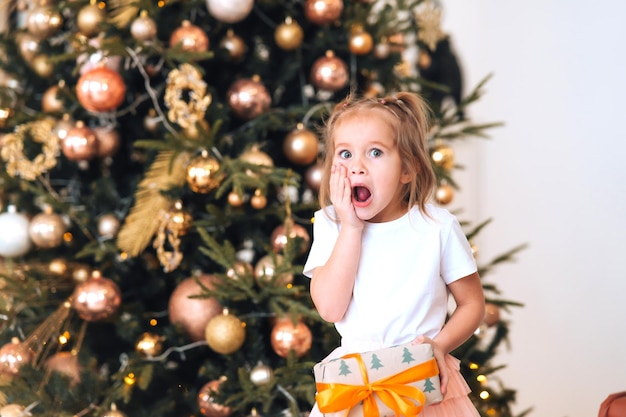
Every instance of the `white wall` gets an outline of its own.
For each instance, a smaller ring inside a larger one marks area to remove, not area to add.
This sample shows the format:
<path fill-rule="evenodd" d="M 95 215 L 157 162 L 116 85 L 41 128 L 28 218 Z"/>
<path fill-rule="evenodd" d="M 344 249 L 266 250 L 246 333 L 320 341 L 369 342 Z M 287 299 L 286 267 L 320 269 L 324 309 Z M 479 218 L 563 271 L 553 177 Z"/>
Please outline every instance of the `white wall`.
<path fill-rule="evenodd" d="M 516 262 L 502 265 L 485 279 L 496 284 L 503 292 L 503 297 L 523 302 L 526 306 L 503 316 L 511 322 L 510 350 L 504 348 L 494 361 L 508 366 L 497 374 L 506 386 L 518 390 L 515 412 L 534 407 L 531 417 L 594 417 L 607 394 L 626 389 L 626 196 L 626 135 L 624 128 L 626 85 L 626 3 L 621 0 L 530 0 L 519 2 L 496 0 L 442 0 L 445 30 L 450 33 L 464 70 L 467 91 L 488 73 L 495 74 L 486 87 L 486 96 L 470 109 L 470 116 L 480 122 L 503 121 L 505 126 L 491 131 L 492 140 L 473 140 L 458 147 L 458 155 L 468 172 L 460 172 L 465 188 L 459 197 L 459 205 L 470 207 L 467 213 L 477 222 L 493 216 L 493 222 L 477 239 L 481 260 L 487 260 L 525 241 L 530 247 L 518 255 Z"/>

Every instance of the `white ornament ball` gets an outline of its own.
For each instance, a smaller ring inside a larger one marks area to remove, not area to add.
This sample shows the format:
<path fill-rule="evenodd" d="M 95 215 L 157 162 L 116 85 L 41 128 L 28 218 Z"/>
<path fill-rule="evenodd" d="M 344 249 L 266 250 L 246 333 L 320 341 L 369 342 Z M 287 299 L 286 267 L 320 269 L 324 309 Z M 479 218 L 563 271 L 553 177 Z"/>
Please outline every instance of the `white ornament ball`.
<path fill-rule="evenodd" d="M 0 230 L 3 230 L 0 234 L 0 256 L 5 257 L 19 257 L 25 255 L 30 249 L 32 245 L 29 234 L 29 219 L 24 215 L 16 212 L 15 206 L 9 206 L 7 212 L 0 214 Z"/>
<path fill-rule="evenodd" d="M 222 22 L 229 23 L 236 23 L 246 18 L 252 10 L 254 5 L 254 0 L 206 0 L 208 10 L 211 15 Z"/>

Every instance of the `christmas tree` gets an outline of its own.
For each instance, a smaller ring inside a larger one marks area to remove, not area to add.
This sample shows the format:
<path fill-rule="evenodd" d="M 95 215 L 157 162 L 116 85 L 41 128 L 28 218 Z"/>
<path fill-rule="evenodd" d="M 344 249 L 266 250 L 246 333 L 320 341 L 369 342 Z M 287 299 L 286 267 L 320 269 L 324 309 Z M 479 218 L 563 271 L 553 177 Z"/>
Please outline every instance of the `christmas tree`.
<path fill-rule="evenodd" d="M 436 121 L 430 138 L 432 162 L 440 182 L 434 200 L 445 207 L 455 196 L 453 141 L 478 136 L 497 124 L 473 124 L 466 108 L 481 97 L 484 82 L 464 95 L 462 76 L 449 38 L 441 27 L 441 11 L 429 1 L 306 0 L 18 0 L 2 2 L 0 73 L 1 182 L 0 255 L 0 416 L 279 416 L 306 415 L 314 401 L 315 386 L 311 367 L 339 343 L 333 326 L 320 320 L 308 295 L 308 280 L 300 274 L 311 239 L 311 225 L 321 173 L 318 161 L 323 151 L 317 130 L 335 103 L 351 91 L 373 97 L 401 90 L 420 92 L 431 103 Z M 494 383 L 498 366 L 491 363 L 498 346 L 505 340 L 509 325 L 498 317 L 501 309 L 517 304 L 501 298 L 495 285 L 485 283 L 489 311 L 476 335 L 456 352 L 478 408 L 484 416 L 510 416 L 515 391 Z M 498 263 L 510 260 L 521 246 L 480 267 L 483 278 Z M 485 221 L 467 231 L 469 242 L 489 221 Z"/>

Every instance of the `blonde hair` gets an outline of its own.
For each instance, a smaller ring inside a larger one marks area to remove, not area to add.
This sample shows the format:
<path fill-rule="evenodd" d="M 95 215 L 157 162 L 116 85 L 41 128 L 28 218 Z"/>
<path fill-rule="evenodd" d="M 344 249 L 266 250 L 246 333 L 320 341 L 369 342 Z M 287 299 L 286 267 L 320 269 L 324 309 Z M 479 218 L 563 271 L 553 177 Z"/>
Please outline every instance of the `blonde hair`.
<path fill-rule="evenodd" d="M 325 150 L 322 179 L 319 192 L 319 205 L 324 209 L 331 204 L 329 180 L 335 139 L 334 134 L 336 129 L 342 121 L 365 112 L 373 112 L 381 115 L 391 128 L 395 135 L 395 141 L 401 160 L 403 172 L 407 172 L 412 180 L 404 184 L 401 195 L 408 208 L 417 206 L 422 213 L 427 215 L 425 205 L 430 199 L 436 186 L 436 178 L 430 162 L 427 139 L 432 113 L 428 105 L 418 94 L 406 92 L 401 92 L 382 98 L 371 98 L 367 97 L 355 98 L 352 93 L 343 101 L 337 104 L 325 123 L 323 129 L 323 135 L 325 143 Z"/>

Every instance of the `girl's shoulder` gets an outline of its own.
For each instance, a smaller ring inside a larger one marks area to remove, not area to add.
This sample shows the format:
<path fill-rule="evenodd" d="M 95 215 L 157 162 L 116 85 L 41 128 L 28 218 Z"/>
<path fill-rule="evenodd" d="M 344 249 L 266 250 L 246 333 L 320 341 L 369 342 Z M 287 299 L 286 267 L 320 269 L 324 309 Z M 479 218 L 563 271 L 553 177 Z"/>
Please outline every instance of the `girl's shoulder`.
<path fill-rule="evenodd" d="M 425 206 L 425 213 L 422 213 L 417 206 L 413 207 L 410 213 L 413 220 L 418 218 L 426 222 L 431 222 L 443 224 L 447 224 L 456 220 L 456 217 L 446 209 L 442 207 L 436 205 L 432 203 L 427 203 Z"/>

